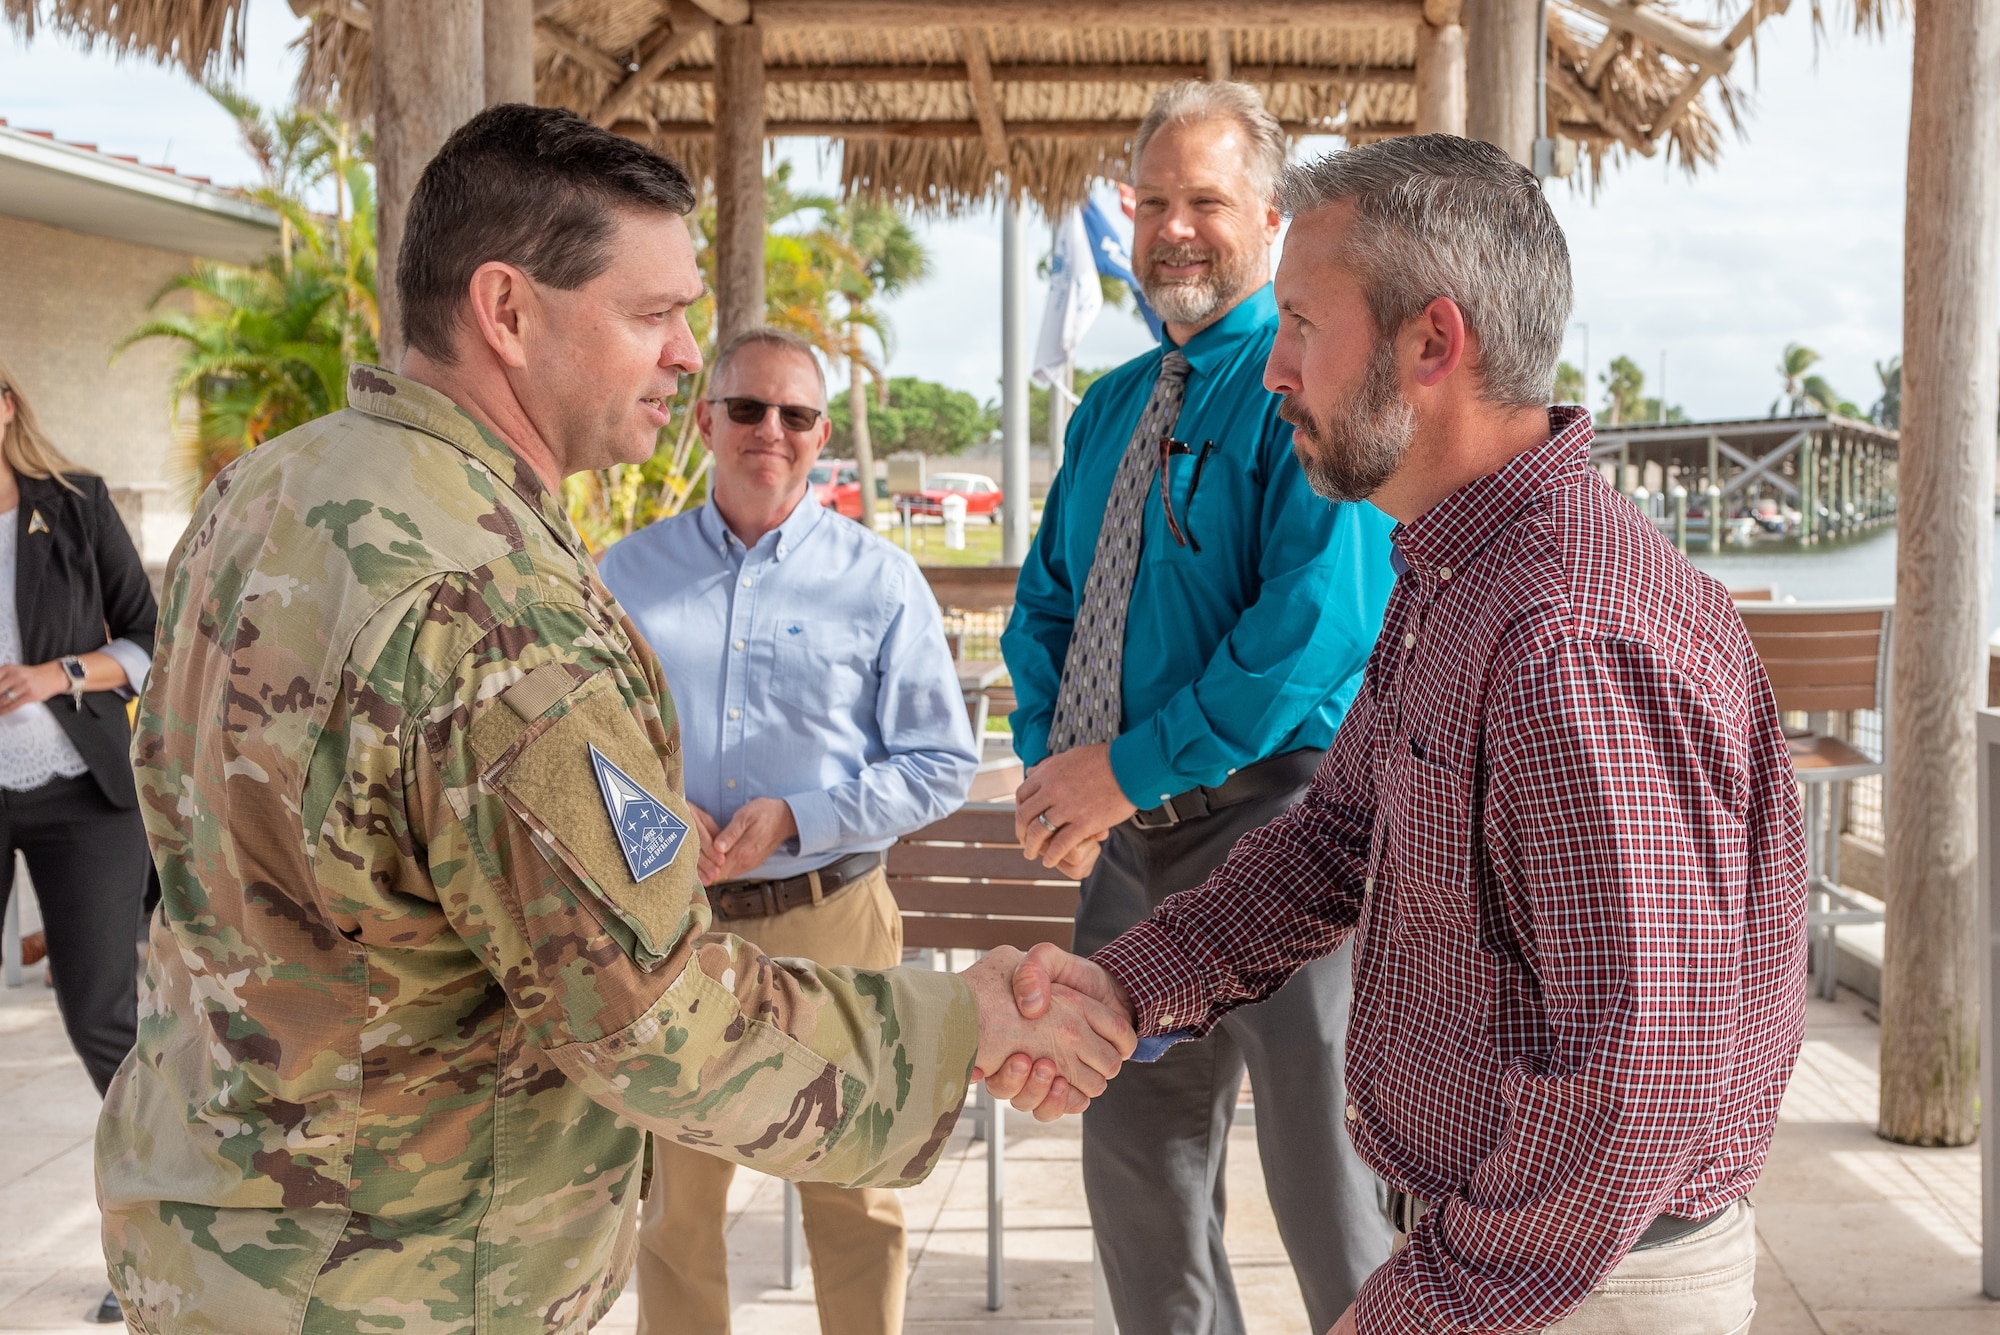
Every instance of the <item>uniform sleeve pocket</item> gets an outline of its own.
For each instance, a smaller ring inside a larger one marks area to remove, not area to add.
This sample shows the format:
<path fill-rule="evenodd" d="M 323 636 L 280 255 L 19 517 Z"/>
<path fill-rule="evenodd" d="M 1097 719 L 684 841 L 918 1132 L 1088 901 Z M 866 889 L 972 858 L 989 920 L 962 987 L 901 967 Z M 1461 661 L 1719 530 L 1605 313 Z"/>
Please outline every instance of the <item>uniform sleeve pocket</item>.
<path fill-rule="evenodd" d="M 698 835 L 685 800 L 667 785 L 661 759 L 609 676 L 599 675 L 550 705 L 550 713 L 530 723 L 490 762 L 481 754 L 482 778 L 532 834 L 539 851 L 607 916 L 605 926 L 643 967 L 654 969 L 672 955 L 686 934 L 690 907 L 700 891 L 697 877 Z"/>

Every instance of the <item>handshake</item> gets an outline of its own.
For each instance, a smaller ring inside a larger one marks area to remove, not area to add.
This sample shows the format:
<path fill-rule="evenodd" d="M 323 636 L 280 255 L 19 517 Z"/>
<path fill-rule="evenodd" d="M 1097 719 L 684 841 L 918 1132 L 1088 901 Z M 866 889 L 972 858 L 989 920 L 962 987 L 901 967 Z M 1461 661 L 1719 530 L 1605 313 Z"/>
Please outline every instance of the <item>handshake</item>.
<path fill-rule="evenodd" d="M 971 988 L 978 1006 L 979 1039 L 973 1079 L 984 1079 L 991 1093 L 1044 1122 L 1085 1109 L 1104 1089 L 1136 1047 L 1134 1008 L 1123 986 L 1103 968 L 1046 942 L 1025 953 L 1013 947 L 996 948 L 959 975 Z"/>

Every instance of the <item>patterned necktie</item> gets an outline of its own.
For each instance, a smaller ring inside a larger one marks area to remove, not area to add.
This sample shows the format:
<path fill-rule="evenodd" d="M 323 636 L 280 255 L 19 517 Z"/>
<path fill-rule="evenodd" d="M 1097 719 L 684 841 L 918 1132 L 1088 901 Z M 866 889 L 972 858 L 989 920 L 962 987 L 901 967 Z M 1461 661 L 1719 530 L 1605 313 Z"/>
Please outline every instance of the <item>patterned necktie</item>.
<path fill-rule="evenodd" d="M 1141 548 L 1146 497 L 1157 471 L 1159 442 L 1173 431 L 1180 414 L 1189 364 L 1180 350 L 1166 353 L 1153 390 L 1119 466 L 1102 521 L 1090 571 L 1068 649 L 1048 743 L 1051 755 L 1084 745 L 1110 742 L 1119 734 L 1122 722 L 1122 662 L 1130 596 Z"/>

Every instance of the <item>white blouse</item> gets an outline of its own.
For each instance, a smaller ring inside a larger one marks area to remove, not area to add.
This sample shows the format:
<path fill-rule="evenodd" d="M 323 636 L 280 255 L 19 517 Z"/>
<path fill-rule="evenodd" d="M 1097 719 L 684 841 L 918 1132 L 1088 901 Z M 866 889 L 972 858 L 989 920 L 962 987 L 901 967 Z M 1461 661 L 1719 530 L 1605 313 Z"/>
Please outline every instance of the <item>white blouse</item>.
<path fill-rule="evenodd" d="M 0 715 L 0 790 L 29 791 L 57 777 L 77 777 L 87 772 L 87 767 L 47 703 L 36 703 Z M 16 509 L 0 512 L 0 665 L 22 663 L 23 657 L 19 617 L 15 599 L 18 526 Z M 122 638 L 101 647 L 126 669 L 130 687 L 119 692 L 127 696 L 142 690 L 150 670 L 151 657 L 137 645 Z"/>

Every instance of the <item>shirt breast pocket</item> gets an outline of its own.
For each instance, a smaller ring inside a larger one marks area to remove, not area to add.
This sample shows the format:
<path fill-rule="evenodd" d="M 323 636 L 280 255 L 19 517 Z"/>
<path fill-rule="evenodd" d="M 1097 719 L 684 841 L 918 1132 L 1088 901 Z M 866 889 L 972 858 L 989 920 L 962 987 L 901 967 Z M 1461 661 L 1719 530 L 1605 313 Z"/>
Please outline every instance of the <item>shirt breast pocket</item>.
<path fill-rule="evenodd" d="M 775 638 L 772 678 L 768 684 L 769 693 L 782 712 L 795 713 L 808 720 L 823 719 L 833 714 L 852 711 L 865 702 L 872 702 L 875 673 L 875 642 L 852 623 L 829 620 L 793 620 L 780 625 Z"/>
<path fill-rule="evenodd" d="M 1453 921 L 1470 912 L 1470 780 L 1453 768 L 1419 756 L 1406 744 L 1389 773 L 1390 801 L 1383 838 L 1382 858 L 1394 887 L 1391 909 L 1392 933 Z"/>

